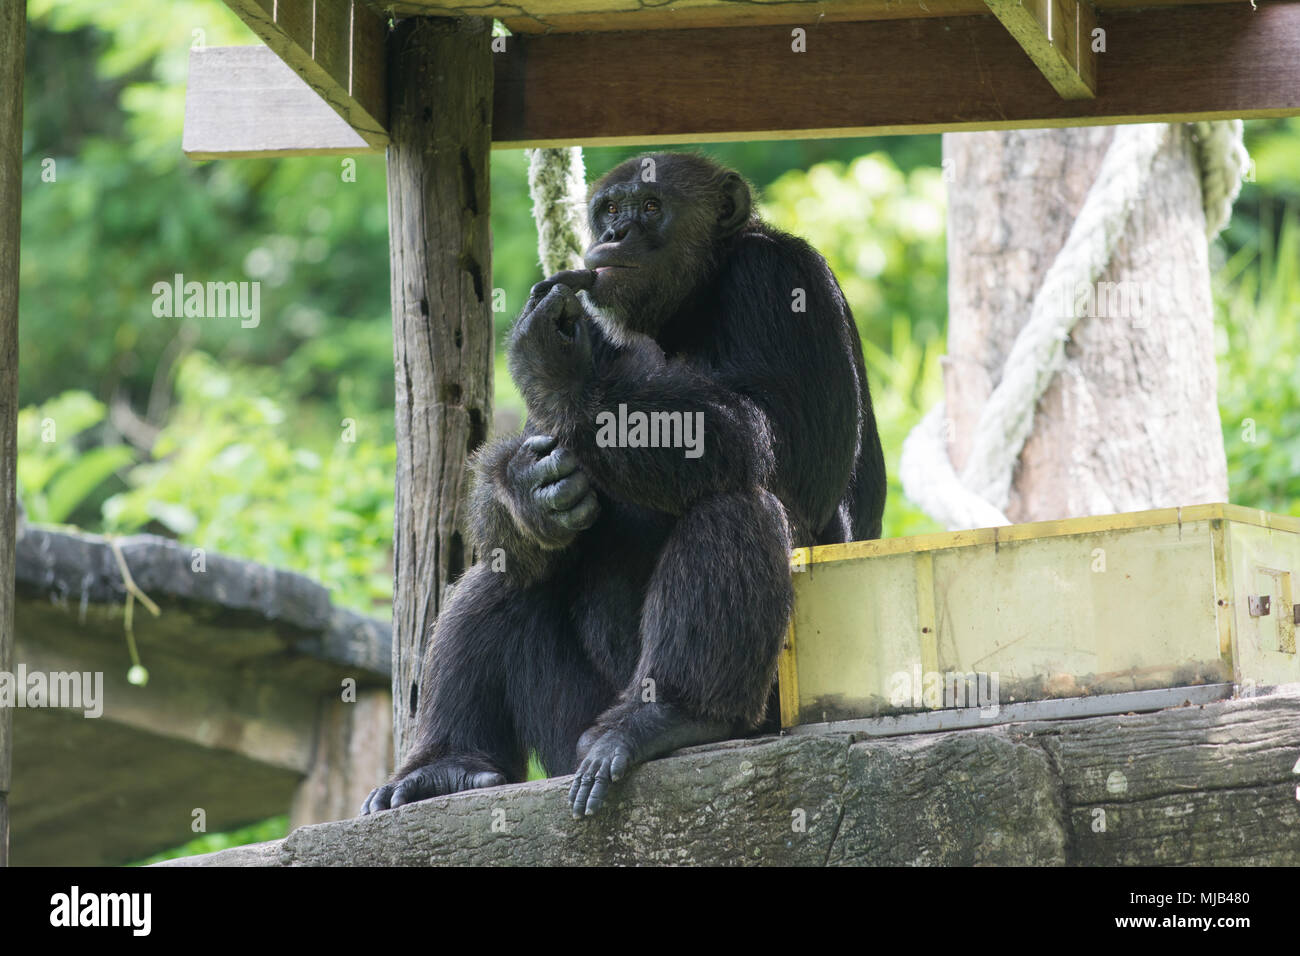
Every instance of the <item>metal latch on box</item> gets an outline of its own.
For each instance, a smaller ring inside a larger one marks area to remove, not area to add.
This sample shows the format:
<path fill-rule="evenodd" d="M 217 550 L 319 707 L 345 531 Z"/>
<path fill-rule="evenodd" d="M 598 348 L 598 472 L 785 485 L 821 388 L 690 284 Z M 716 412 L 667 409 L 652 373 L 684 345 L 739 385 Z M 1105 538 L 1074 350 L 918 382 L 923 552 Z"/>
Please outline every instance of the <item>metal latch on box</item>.
<path fill-rule="evenodd" d="M 1261 595 L 1248 595 L 1248 612 L 1251 617 L 1269 616 L 1271 612 L 1271 595 L 1265 594 Z M 1292 611 L 1293 622 L 1300 626 L 1300 603 L 1293 604 Z"/>

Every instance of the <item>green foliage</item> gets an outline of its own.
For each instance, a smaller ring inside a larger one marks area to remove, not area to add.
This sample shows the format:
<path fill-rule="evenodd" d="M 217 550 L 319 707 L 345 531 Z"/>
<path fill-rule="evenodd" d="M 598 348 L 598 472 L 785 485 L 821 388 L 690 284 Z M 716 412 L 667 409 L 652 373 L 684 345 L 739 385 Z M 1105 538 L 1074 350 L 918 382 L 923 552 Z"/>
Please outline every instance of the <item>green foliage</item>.
<path fill-rule="evenodd" d="M 221 358 L 274 364 L 318 336 L 338 334 L 361 320 L 387 328 L 389 304 L 385 169 L 382 155 L 357 155 L 355 182 L 343 181 L 340 157 L 306 157 L 283 161 L 243 160 L 198 165 L 182 157 L 180 143 L 187 62 L 198 29 L 207 44 L 248 43 L 253 37 L 223 4 L 211 0 L 145 1 L 128 5 L 38 0 L 31 5 L 30 75 L 56 81 L 26 86 L 20 345 L 23 355 L 22 402 L 31 403 L 68 389 L 81 388 L 105 398 L 120 389 L 141 405 L 150 393 L 155 369 L 179 332 L 177 320 L 152 315 L 152 286 L 179 273 L 198 281 L 260 281 L 263 322 L 254 330 L 223 318 L 200 321 L 199 347 Z M 372 366 L 365 371 L 372 380 L 385 369 Z M 384 363 L 391 378 L 391 352 Z"/>
<path fill-rule="evenodd" d="M 222 833 L 204 834 L 179 847 L 164 851 L 130 865 L 135 866 L 145 866 L 171 859 L 214 852 L 243 845 L 264 842 L 283 838 L 288 832 L 288 814 L 274 817 L 234 830 Z"/>
<path fill-rule="evenodd" d="M 885 454 L 888 489 L 882 529 L 882 537 L 896 537 L 946 530 L 905 497 L 898 475 L 897 465 L 903 442 L 907 435 L 933 406 L 943 399 L 942 373 L 940 363 L 942 350 L 934 344 L 923 345 L 911 338 L 907 321 L 901 318 L 894 320 L 891 349 L 884 349 L 869 341 L 864 341 L 864 354 L 877 424 Z"/>
<path fill-rule="evenodd" d="M 104 502 L 105 529 L 115 533 L 157 528 L 190 544 L 306 573 L 332 589 L 335 601 L 364 610 L 383 610 L 391 600 L 390 546 L 392 533 L 395 450 L 387 424 L 366 417 L 329 422 L 300 411 L 277 393 L 274 370 L 225 368 L 203 353 L 193 353 L 181 363 L 176 383 L 179 401 L 153 447 L 153 460 L 133 467 L 127 477 L 130 488 Z"/>
<path fill-rule="evenodd" d="M 123 445 L 87 446 L 89 440 L 86 433 L 104 420 L 106 410 L 103 404 L 84 392 L 67 392 L 36 407 L 21 409 L 18 420 L 18 459 L 17 468 L 19 492 L 31 520 L 42 523 L 63 523 L 95 494 L 115 472 L 134 461 L 131 449 Z"/>
<path fill-rule="evenodd" d="M 789 171 L 768 188 L 761 212 L 773 223 L 808 240 L 827 260 L 839 280 L 865 339 L 890 348 L 895 319 L 909 324 L 912 338 L 926 344 L 937 339 L 946 326 L 946 192 L 938 169 L 921 166 L 904 175 L 886 153 L 872 153 L 847 165 L 836 162 L 819 164 L 806 171 Z"/>
<path fill-rule="evenodd" d="M 1219 372 L 1219 401 L 1232 502 L 1272 511 L 1300 515 L 1300 379 L 1296 366 L 1300 341 L 1300 209 L 1287 209 L 1275 247 L 1270 232 L 1261 232 L 1257 242 L 1238 249 L 1213 277 L 1218 318 L 1216 341 Z"/>

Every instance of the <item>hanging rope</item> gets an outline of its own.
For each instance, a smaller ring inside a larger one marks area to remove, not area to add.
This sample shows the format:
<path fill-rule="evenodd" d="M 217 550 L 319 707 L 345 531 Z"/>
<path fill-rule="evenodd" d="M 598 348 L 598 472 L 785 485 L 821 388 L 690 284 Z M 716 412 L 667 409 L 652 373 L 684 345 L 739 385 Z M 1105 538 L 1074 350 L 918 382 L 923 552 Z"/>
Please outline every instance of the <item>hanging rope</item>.
<path fill-rule="evenodd" d="M 1134 206 L 1147 187 L 1155 157 L 1173 128 L 1163 124 L 1118 126 L 1099 171 L 1065 243 L 1048 270 L 1030 308 L 1030 316 L 1011 347 L 999 381 L 979 415 L 965 469 L 959 477 L 949 460 L 945 406 L 941 403 L 931 410 L 904 440 L 898 473 L 907 497 L 951 530 L 1010 524 L 1005 515 L 1016 464 L 1032 428 L 1036 406 L 1063 362 L 1064 346 L 1079 317 L 1074 309 L 1061 309 L 1062 293 L 1095 283 L 1109 263 Z M 1213 237 L 1226 224 L 1249 160 L 1243 144 L 1241 120 L 1194 124 L 1208 236 Z"/>
<path fill-rule="evenodd" d="M 526 151 L 529 161 L 528 178 L 538 236 L 539 259 L 545 276 L 562 270 L 583 268 L 582 255 L 587 245 L 585 208 L 586 202 L 585 171 L 581 147 L 551 149 L 531 149 Z"/>

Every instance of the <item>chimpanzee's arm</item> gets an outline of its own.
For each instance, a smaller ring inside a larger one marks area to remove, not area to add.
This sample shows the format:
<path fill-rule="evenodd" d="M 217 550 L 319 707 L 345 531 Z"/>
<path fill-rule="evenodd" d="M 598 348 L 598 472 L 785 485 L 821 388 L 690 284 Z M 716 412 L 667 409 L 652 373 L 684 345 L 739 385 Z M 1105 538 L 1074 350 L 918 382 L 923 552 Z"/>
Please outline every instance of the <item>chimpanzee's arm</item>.
<path fill-rule="evenodd" d="M 607 342 L 568 288 L 558 284 L 520 318 L 512 335 L 509 355 L 512 374 L 525 397 L 531 421 L 574 452 L 597 486 L 620 499 L 673 514 L 683 514 L 697 499 L 713 493 L 746 490 L 766 486 L 774 465 L 771 427 L 759 405 L 683 361 L 667 359 L 655 341 L 640 335 L 619 349 Z"/>

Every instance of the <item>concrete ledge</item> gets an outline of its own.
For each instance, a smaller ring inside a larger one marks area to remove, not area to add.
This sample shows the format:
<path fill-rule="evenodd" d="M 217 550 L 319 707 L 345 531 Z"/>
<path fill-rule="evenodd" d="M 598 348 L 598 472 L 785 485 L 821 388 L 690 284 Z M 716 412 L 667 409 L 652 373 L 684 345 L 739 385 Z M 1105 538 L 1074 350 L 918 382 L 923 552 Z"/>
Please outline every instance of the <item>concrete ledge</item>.
<path fill-rule="evenodd" d="M 1300 684 L 1264 696 L 1176 708 L 1148 714 L 1047 721 L 859 742 L 850 734 L 763 738 L 683 751 L 635 770 L 598 818 L 574 822 L 564 810 L 569 777 L 436 798 L 371 817 L 298 828 L 283 840 L 170 862 L 162 865 L 242 866 L 265 865 L 803 865 L 1090 865 L 1193 864 L 1300 865 L 1300 775 L 1292 772 L 1300 756 Z"/>
<path fill-rule="evenodd" d="M 133 535 L 116 541 L 138 587 L 161 605 L 185 609 L 213 633 L 273 629 L 281 639 L 277 651 L 287 644 L 293 652 L 344 668 L 359 668 L 385 676 L 391 672 L 391 627 L 384 622 L 332 604 L 328 589 L 304 575 L 212 552 L 205 554 L 205 571 L 194 572 L 192 548 L 155 535 Z M 84 618 L 88 608 L 119 608 L 126 599 L 126 590 L 110 540 L 102 536 L 75 531 L 26 526 L 16 545 L 16 587 L 19 600 L 57 606 Z"/>
<path fill-rule="evenodd" d="M 193 811 L 202 808 L 210 832 L 219 832 L 291 810 L 298 822 L 335 819 L 350 812 L 391 765 L 391 626 L 332 603 L 328 589 L 303 575 L 215 553 L 196 554 L 189 546 L 149 534 L 113 540 L 85 533 L 27 526 L 17 542 L 14 667 L 30 673 L 79 673 L 96 692 L 100 718 L 87 720 L 85 707 L 19 707 L 14 712 L 11 862 L 20 865 L 110 865 L 136 860 L 193 839 Z M 148 682 L 131 684 L 121 563 L 161 612 L 157 617 L 136 606 L 132 631 Z M 356 702 L 343 700 L 345 680 L 355 681 Z"/>

